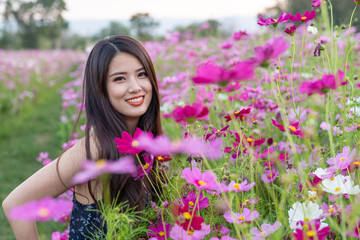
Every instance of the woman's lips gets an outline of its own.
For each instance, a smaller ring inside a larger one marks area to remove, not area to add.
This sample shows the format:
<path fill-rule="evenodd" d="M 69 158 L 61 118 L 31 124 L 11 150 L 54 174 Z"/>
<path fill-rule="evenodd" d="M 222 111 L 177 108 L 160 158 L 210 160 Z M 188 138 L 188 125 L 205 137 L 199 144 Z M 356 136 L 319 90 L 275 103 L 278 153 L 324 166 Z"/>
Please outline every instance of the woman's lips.
<path fill-rule="evenodd" d="M 127 103 L 133 106 L 137 106 L 141 105 L 144 101 L 145 96 L 137 96 L 139 97 L 134 97 L 126 100 Z"/>

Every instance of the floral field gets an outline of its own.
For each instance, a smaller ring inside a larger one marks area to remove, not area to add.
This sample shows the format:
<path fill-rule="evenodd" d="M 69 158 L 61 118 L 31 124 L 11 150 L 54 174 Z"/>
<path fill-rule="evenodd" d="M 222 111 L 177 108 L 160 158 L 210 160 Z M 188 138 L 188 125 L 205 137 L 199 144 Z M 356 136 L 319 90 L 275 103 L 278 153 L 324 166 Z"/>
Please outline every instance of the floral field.
<path fill-rule="evenodd" d="M 108 173 L 132 174 L 137 179 L 146 178 L 151 170 L 165 182 L 157 198 L 152 200 L 149 207 L 140 214 L 129 209 L 119 213 L 119 206 L 106 205 L 101 209 L 107 224 L 107 239 L 193 239 L 360 239 L 360 156 L 359 152 L 360 104 L 358 73 L 360 57 L 360 34 L 350 23 L 337 27 L 332 25 L 332 14 L 328 15 L 325 10 L 330 3 L 314 0 L 312 9 L 304 13 L 284 13 L 275 19 L 258 19 L 261 31 L 253 33 L 238 31 L 227 39 L 204 38 L 195 40 L 191 34 L 183 35 L 173 31 L 162 41 L 143 43 L 155 64 L 160 89 L 162 120 L 164 135 L 155 137 L 138 129 L 133 136 L 125 132 L 114 141 L 120 152 L 128 155 L 116 161 L 84 162 L 84 171 L 75 176 L 74 182 L 80 183 Z M 43 221 L 55 220 L 64 223 L 64 227 L 52 234 L 52 239 L 67 239 L 72 194 L 70 191 L 54 199 L 49 198 L 28 203 L 13 210 L 13 218 Z M 69 135 L 81 103 L 81 88 L 84 65 L 82 61 L 70 75 L 73 80 L 62 87 L 62 113 L 60 124 L 63 133 Z M 10 87 L 17 83 L 23 86 L 16 74 L 7 73 L 8 77 L 0 83 Z M 36 160 L 46 165 L 50 160 L 47 153 L 43 151 Z M 83 136 L 84 124 L 73 135 L 72 143 Z M 359 14 L 357 10 L 360 1 L 355 0 L 353 15 Z M 17 91 L 14 96 L 18 96 L 24 91 L 35 92 L 32 88 Z M 13 103 L 11 96 L 2 97 Z M 30 80 L 35 71 L 28 71 Z M 145 161 L 140 164 L 139 155 Z M 10 67 L 0 71 L 11 71 Z"/>

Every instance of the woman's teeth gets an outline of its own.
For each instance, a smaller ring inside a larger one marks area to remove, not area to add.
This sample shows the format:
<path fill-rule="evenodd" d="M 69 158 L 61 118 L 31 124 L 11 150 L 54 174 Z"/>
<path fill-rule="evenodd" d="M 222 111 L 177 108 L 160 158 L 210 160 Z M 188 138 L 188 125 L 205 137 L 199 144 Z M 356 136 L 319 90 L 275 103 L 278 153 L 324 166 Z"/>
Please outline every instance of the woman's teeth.
<path fill-rule="evenodd" d="M 140 97 L 138 98 L 127 100 L 125 101 L 129 102 L 138 102 L 142 100 L 143 98 L 144 97 Z"/>

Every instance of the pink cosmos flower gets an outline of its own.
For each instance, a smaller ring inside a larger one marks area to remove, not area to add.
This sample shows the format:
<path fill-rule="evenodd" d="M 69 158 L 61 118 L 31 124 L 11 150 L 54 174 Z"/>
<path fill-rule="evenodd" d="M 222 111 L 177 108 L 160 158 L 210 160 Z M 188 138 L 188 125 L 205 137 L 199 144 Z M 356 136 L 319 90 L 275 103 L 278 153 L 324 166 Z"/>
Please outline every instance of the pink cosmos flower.
<path fill-rule="evenodd" d="M 293 21 L 299 21 L 306 22 L 311 20 L 315 18 L 316 17 L 316 13 L 315 10 L 313 10 L 310 12 L 307 10 L 302 16 L 298 11 L 295 16 L 290 13 L 289 16 L 290 20 Z"/>
<path fill-rule="evenodd" d="M 143 179 L 145 175 L 146 175 L 151 171 L 154 161 L 154 157 L 153 155 L 149 156 L 149 155 L 145 153 L 141 155 L 144 158 L 145 164 L 137 166 L 137 174 L 134 180 Z"/>
<path fill-rule="evenodd" d="M 200 216 L 196 216 L 196 209 L 192 209 L 194 210 L 192 211 L 189 210 L 189 205 L 184 204 L 184 207 L 179 206 L 181 205 L 173 204 L 171 211 L 176 218 L 175 219 L 175 223 L 182 227 L 185 230 L 189 230 L 187 229 L 194 230 L 199 230 L 201 229 L 201 225 L 204 221 L 204 218 Z"/>
<path fill-rule="evenodd" d="M 122 132 L 121 137 L 122 138 L 116 138 L 114 139 L 118 149 L 120 153 L 127 154 L 131 154 L 135 156 L 137 154 L 145 150 L 138 147 L 139 143 L 138 143 L 137 139 L 144 135 L 149 135 L 147 136 L 153 137 L 153 136 L 152 132 L 144 133 L 141 129 L 137 128 L 134 134 L 133 138 L 128 132 L 124 131 Z"/>
<path fill-rule="evenodd" d="M 278 58 L 289 48 L 290 44 L 281 37 L 274 37 L 271 39 L 262 46 L 259 46 L 255 48 L 254 53 L 254 58 L 249 59 L 249 63 L 250 62 L 256 66 L 260 66 L 265 67 L 269 65 L 269 62 Z"/>
<path fill-rule="evenodd" d="M 196 167 L 195 167 L 191 170 L 190 168 L 186 168 L 182 171 L 182 175 L 186 180 L 188 183 L 192 184 L 200 191 L 204 189 L 208 192 L 213 194 L 214 193 L 219 189 L 219 184 L 216 182 L 217 178 L 216 174 L 208 170 L 203 173 L 202 174 L 200 169 Z"/>
<path fill-rule="evenodd" d="M 329 158 L 327 161 L 327 163 L 331 166 L 325 170 L 329 173 L 334 173 L 339 170 L 342 171 L 347 171 L 356 154 L 356 149 L 354 148 L 350 153 L 350 147 L 348 146 L 344 146 L 342 153 L 338 153 L 335 158 Z"/>
<path fill-rule="evenodd" d="M 242 213 L 237 213 L 230 211 L 232 210 L 227 210 L 224 215 L 225 220 L 230 223 L 235 223 L 240 224 L 244 222 L 244 221 L 247 222 L 255 220 L 258 216 L 259 218 L 259 214 L 255 209 L 252 213 L 249 208 L 243 208 L 243 209 Z"/>
<path fill-rule="evenodd" d="M 38 201 L 34 200 L 20 206 L 16 206 L 11 209 L 9 215 L 10 218 L 15 219 L 29 221 L 47 221 L 51 219 L 59 219 L 65 215 L 69 215 L 72 210 L 73 205 L 72 201 L 68 201 L 59 199 L 54 199 L 50 197 L 46 197 Z"/>
<path fill-rule="evenodd" d="M 320 227 L 321 223 L 319 219 L 314 219 L 308 222 L 300 221 L 296 224 L 301 226 L 301 228 L 297 228 L 293 234 L 292 232 L 293 238 L 294 236 L 296 240 L 300 240 L 307 239 L 312 240 L 316 239 L 321 240 L 326 240 L 326 236 L 328 236 L 330 231 L 330 227 L 329 226 L 321 228 L 320 230 Z"/>
<path fill-rule="evenodd" d="M 321 220 L 323 218 L 329 217 L 327 216 L 332 216 L 339 215 L 342 210 L 336 203 L 332 205 L 328 205 L 324 202 L 320 207 L 323 211 L 324 213 L 320 216 Z"/>
<path fill-rule="evenodd" d="M 343 71 L 339 70 L 337 74 L 338 75 L 329 75 L 325 74 L 322 79 L 317 80 L 309 82 L 302 82 L 300 87 L 299 88 L 299 92 L 302 93 L 307 93 L 308 95 L 309 96 L 316 93 L 323 95 L 327 93 L 330 89 L 335 90 L 336 90 L 339 85 L 343 86 L 347 84 L 348 83 L 347 81 L 343 82 L 341 81 L 343 80 L 345 76 Z"/>
<path fill-rule="evenodd" d="M 42 162 L 43 165 L 47 165 L 48 163 L 52 162 L 52 159 L 49 158 L 48 153 L 49 152 L 41 152 L 39 156 L 36 160 L 39 162 Z"/>
<path fill-rule="evenodd" d="M 161 135 L 154 138 L 151 137 L 146 135 L 143 135 L 137 139 L 139 145 L 138 146 L 139 148 L 152 153 L 152 154 L 156 156 L 165 155 L 169 155 L 173 154 L 173 150 L 174 150 L 170 139 L 165 135 Z"/>
<path fill-rule="evenodd" d="M 221 136 L 227 137 L 226 132 L 231 133 L 231 131 L 227 130 L 229 127 L 229 125 L 226 126 L 220 130 L 219 130 L 215 128 L 213 128 L 211 133 L 205 135 L 205 140 L 208 140 L 214 138 L 223 137 Z"/>
<path fill-rule="evenodd" d="M 312 7 L 320 7 L 322 3 L 321 0 L 313 0 L 312 3 Z"/>
<path fill-rule="evenodd" d="M 269 183 L 275 180 L 278 175 L 279 177 L 279 173 L 277 169 L 275 168 L 270 168 L 272 169 L 267 169 L 265 173 L 261 176 L 261 180 L 264 182 Z"/>
<path fill-rule="evenodd" d="M 297 26 L 296 25 L 292 25 L 291 27 L 285 29 L 287 30 L 283 31 L 291 36 L 293 36 L 295 32 L 295 31 L 297 28 Z"/>
<path fill-rule="evenodd" d="M 157 224 L 156 227 L 150 226 L 149 229 L 152 232 L 148 232 L 148 236 L 150 237 L 150 240 L 165 240 L 169 238 L 170 236 L 170 232 L 171 228 L 172 228 L 170 223 L 165 223 L 161 222 Z M 164 227 L 165 224 L 165 229 Z"/>
<path fill-rule="evenodd" d="M 200 240 L 204 238 L 205 236 L 211 232 L 210 227 L 210 225 L 207 225 L 204 223 L 201 224 L 201 229 L 199 230 L 193 230 L 187 231 L 183 229 L 183 228 L 176 224 L 175 224 L 170 233 L 170 237 L 175 240 Z"/>
<path fill-rule="evenodd" d="M 248 184 L 247 180 L 245 180 L 241 183 L 236 183 L 234 179 L 233 181 L 230 182 L 228 186 L 229 190 L 230 191 L 238 193 L 238 192 L 247 191 L 251 189 L 255 184 L 255 182 L 253 182 L 249 184 Z"/>
<path fill-rule="evenodd" d="M 215 92 L 212 90 L 210 89 L 208 92 L 204 87 L 199 91 L 197 92 L 196 97 L 196 102 L 202 103 L 205 104 L 211 104 L 215 99 Z"/>
<path fill-rule="evenodd" d="M 221 67 L 217 66 L 214 62 L 208 62 L 200 65 L 196 71 L 196 75 L 192 79 L 193 82 L 197 84 L 218 84 L 226 86 L 230 81 L 237 81 L 248 80 L 253 78 L 255 74 L 254 67 L 251 63 L 247 62 L 241 62 L 237 63 L 233 69 L 228 69 Z"/>
<path fill-rule="evenodd" d="M 296 123 L 290 123 L 289 126 L 288 125 L 291 134 L 298 136 L 303 138 L 304 136 L 304 135 L 301 129 L 299 129 L 299 122 L 294 122 Z M 280 131 L 285 132 L 285 127 L 277 122 L 276 120 L 272 119 L 272 121 L 273 125 L 277 127 Z"/>
<path fill-rule="evenodd" d="M 281 224 L 281 223 L 277 221 L 273 224 L 271 224 L 263 223 L 261 226 L 261 230 L 258 230 L 260 229 L 253 227 L 255 228 L 250 229 L 250 231 L 254 236 L 250 239 L 257 240 L 261 240 L 265 239 L 280 228 Z"/>
<path fill-rule="evenodd" d="M 257 139 L 256 139 L 250 135 L 248 138 L 244 133 L 242 139 L 242 141 L 243 145 L 247 148 L 248 147 L 253 147 L 262 145 L 265 141 L 265 138 Z M 240 135 L 236 132 L 235 134 L 236 138 L 236 142 L 240 143 Z"/>
<path fill-rule="evenodd" d="M 247 32 L 245 31 L 241 31 L 233 33 L 233 39 L 235 40 L 239 40 L 243 38 L 244 36 L 248 36 Z"/>
<path fill-rule="evenodd" d="M 355 223 L 355 226 L 351 231 L 347 233 L 347 236 L 351 236 L 353 237 L 360 238 L 360 223 L 359 221 L 356 225 Z M 359 3 L 360 5 L 360 1 L 358 1 Z"/>
<path fill-rule="evenodd" d="M 278 19 L 269 18 L 265 19 L 264 20 L 261 16 L 257 22 L 258 25 L 264 26 L 273 25 L 275 28 L 278 24 L 279 23 L 284 23 L 288 21 L 289 17 L 289 15 L 284 12 L 283 12 Z"/>
<path fill-rule="evenodd" d="M 82 164 L 83 171 L 80 172 L 75 175 L 72 180 L 73 184 L 77 184 L 86 182 L 93 179 L 102 174 L 108 173 L 121 174 L 135 174 L 137 170 L 136 169 L 133 158 L 129 156 L 126 156 L 116 161 L 107 161 L 103 159 L 96 161 L 96 162 L 89 160 L 84 161 Z"/>
<path fill-rule="evenodd" d="M 188 193 L 186 197 L 182 198 L 182 202 L 186 205 L 188 205 L 190 209 L 194 208 L 195 207 L 196 199 L 196 192 L 194 191 L 192 191 Z M 195 210 L 200 211 L 200 209 L 205 208 L 209 206 L 209 200 L 207 197 L 203 197 L 203 193 L 201 191 L 200 193 L 198 203 Z"/>
<path fill-rule="evenodd" d="M 192 123 L 198 120 L 207 120 L 208 118 L 209 112 L 208 108 L 204 106 L 200 103 L 194 103 L 191 105 L 187 105 L 184 107 L 179 106 L 174 109 L 171 114 L 175 121 L 183 124 Z"/>
<path fill-rule="evenodd" d="M 234 111 L 234 113 L 231 113 L 223 117 L 226 119 L 226 122 L 230 121 L 234 119 L 239 119 L 237 120 L 243 121 L 246 117 L 245 115 L 249 114 L 251 110 L 251 108 L 245 108 L 247 109 L 243 109 L 238 111 Z"/>

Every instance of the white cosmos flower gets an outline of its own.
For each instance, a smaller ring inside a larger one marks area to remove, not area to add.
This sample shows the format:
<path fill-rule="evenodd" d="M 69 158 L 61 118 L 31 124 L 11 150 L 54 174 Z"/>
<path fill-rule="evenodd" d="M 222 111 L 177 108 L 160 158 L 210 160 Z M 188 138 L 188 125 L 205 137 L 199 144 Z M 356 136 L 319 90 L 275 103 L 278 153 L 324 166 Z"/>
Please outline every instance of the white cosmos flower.
<path fill-rule="evenodd" d="M 321 168 L 318 168 L 314 171 L 316 172 L 313 172 L 315 175 L 321 179 L 323 179 L 327 176 L 325 175 L 329 175 L 328 171 L 327 173 L 326 170 Z"/>
<path fill-rule="evenodd" d="M 337 195 L 340 194 L 356 194 L 360 193 L 359 185 L 354 186 L 354 184 L 350 177 L 351 176 L 349 176 L 338 175 L 333 178 L 329 179 L 324 179 L 321 184 L 324 191 L 325 191 L 329 193 Z"/>
<path fill-rule="evenodd" d="M 320 217 L 322 213 L 323 215 L 323 211 L 321 210 L 319 205 L 310 201 L 308 201 L 303 203 L 297 202 L 295 202 L 292 206 L 292 208 L 288 211 L 290 228 L 293 229 L 299 228 L 300 227 L 295 224 L 299 221 L 309 222 L 310 221 L 317 218 L 318 220 Z M 327 226 L 327 224 L 322 222 L 324 219 L 319 221 L 321 221 L 320 229 Z"/>
<path fill-rule="evenodd" d="M 312 34 L 316 35 L 318 33 L 318 29 L 316 27 L 308 25 L 310 26 L 307 27 L 307 31 Z"/>

